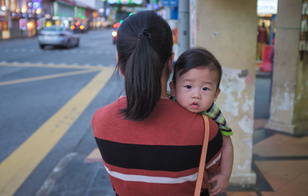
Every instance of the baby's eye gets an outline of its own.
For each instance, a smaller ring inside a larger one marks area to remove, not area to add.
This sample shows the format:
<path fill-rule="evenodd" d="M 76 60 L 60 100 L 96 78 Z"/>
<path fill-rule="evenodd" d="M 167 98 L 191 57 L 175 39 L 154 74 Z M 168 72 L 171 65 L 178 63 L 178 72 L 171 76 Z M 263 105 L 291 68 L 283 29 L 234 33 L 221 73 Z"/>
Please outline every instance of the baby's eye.
<path fill-rule="evenodd" d="M 202 90 L 207 91 L 210 89 L 207 87 L 203 87 Z"/>
<path fill-rule="evenodd" d="M 187 89 L 191 89 L 192 88 L 191 85 L 187 85 L 185 86 Z"/>

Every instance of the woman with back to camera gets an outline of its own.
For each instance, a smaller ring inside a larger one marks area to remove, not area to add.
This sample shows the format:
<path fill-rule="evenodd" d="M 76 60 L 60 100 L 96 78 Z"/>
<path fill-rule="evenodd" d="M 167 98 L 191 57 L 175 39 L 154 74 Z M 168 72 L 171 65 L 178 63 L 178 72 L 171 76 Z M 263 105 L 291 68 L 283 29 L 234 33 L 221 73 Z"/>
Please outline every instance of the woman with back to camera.
<path fill-rule="evenodd" d="M 167 22 L 153 11 L 142 11 L 125 19 L 118 30 L 117 45 L 117 60 L 120 73 L 124 76 L 126 96 L 119 98 L 114 102 L 97 110 L 92 119 L 92 125 L 95 138 L 103 159 L 105 167 L 116 195 L 123 196 L 155 195 L 182 196 L 193 196 L 204 135 L 204 124 L 202 116 L 188 111 L 167 97 L 167 84 L 172 68 L 174 55 L 172 51 L 173 41 L 172 32 Z M 210 119 L 210 129 L 207 162 L 208 172 L 214 174 L 218 169 L 220 161 L 219 156 L 221 149 L 222 139 L 217 124 Z M 206 189 L 200 195 L 206 195 Z M 207 188 L 203 183 L 203 189 Z"/>

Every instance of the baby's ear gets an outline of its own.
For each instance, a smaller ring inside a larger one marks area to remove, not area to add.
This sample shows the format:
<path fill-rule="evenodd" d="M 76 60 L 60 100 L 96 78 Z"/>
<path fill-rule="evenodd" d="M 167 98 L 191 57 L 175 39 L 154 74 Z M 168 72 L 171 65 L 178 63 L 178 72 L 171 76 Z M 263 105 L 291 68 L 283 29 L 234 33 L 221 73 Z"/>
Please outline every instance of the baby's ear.
<path fill-rule="evenodd" d="M 172 98 L 173 97 L 175 97 L 175 86 L 173 82 L 170 82 L 169 85 Z"/>
<path fill-rule="evenodd" d="M 220 87 L 216 92 L 215 95 L 214 99 L 215 97 L 215 102 L 217 98 L 220 93 L 221 89 L 220 91 Z"/>

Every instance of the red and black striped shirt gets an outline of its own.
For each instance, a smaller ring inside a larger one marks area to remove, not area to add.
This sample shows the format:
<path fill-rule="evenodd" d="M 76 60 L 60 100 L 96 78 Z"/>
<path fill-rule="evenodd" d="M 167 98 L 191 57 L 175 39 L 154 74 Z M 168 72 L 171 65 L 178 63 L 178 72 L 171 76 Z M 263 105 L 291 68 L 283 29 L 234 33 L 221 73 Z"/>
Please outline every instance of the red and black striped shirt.
<path fill-rule="evenodd" d="M 126 107 L 126 97 L 121 97 L 116 101 L 97 110 L 92 119 L 92 125 L 95 138 L 103 159 L 106 170 L 109 175 L 112 185 L 115 191 L 119 196 L 152 195 L 171 195 L 184 196 L 193 195 L 200 157 L 202 144 L 204 136 L 204 124 L 203 119 L 200 115 L 192 113 L 186 110 L 173 101 L 168 99 L 161 99 L 152 114 L 146 119 L 140 122 L 139 121 L 125 120 L 123 116 L 119 114 L 119 109 Z M 210 120 L 210 141 L 208 146 L 207 161 L 206 167 L 209 172 L 213 173 L 217 172 L 220 162 L 222 142 L 222 138 L 217 125 L 214 121 Z"/>

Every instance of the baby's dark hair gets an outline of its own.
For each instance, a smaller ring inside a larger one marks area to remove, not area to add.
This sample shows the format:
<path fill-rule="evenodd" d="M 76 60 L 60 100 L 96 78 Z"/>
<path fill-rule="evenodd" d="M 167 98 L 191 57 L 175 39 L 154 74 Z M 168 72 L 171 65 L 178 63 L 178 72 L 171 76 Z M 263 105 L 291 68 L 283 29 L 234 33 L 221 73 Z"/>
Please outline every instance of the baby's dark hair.
<path fill-rule="evenodd" d="M 193 48 L 189 49 L 180 55 L 180 56 L 175 63 L 174 66 L 173 72 L 173 76 L 172 80 L 175 85 L 176 81 L 177 73 L 180 76 L 192 69 L 197 68 L 206 68 L 212 71 L 216 71 L 218 75 L 218 80 L 217 89 L 219 89 L 219 87 L 222 75 L 222 70 L 221 66 L 219 62 L 212 53 L 211 53 L 207 50 L 203 48 L 197 47 L 199 48 Z"/>
<path fill-rule="evenodd" d="M 171 29 L 167 22 L 153 11 L 143 11 L 130 16 L 123 21 L 118 30 L 117 41 L 118 63 L 125 78 L 125 86 L 127 103 L 127 107 L 121 110 L 121 113 L 125 115 L 125 119 L 139 121 L 143 120 L 151 114 L 160 99 L 161 93 L 161 78 L 167 64 L 167 60 L 172 56 L 173 39 Z"/>

